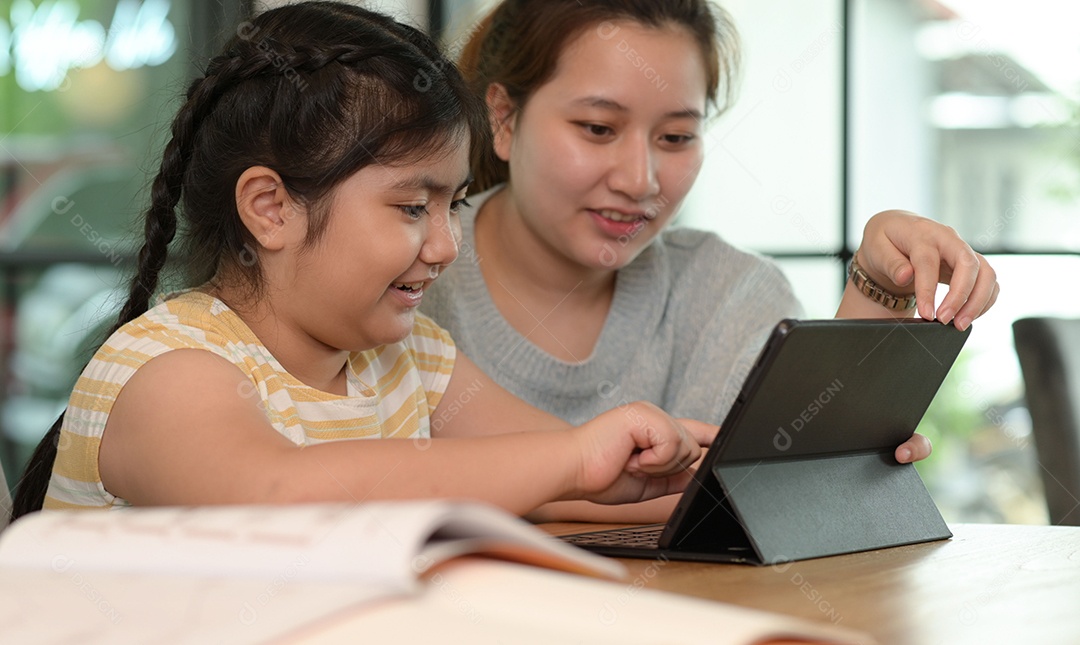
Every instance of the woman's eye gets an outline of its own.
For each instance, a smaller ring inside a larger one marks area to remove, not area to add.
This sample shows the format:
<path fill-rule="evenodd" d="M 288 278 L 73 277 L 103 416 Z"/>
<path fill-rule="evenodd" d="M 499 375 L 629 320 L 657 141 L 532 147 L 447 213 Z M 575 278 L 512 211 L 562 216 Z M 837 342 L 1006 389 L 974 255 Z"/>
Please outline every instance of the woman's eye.
<path fill-rule="evenodd" d="M 676 145 L 681 145 L 688 144 L 696 138 L 694 135 L 684 134 L 669 134 L 662 137 L 665 143 Z"/>
<path fill-rule="evenodd" d="M 615 131 L 609 126 L 592 123 L 580 123 L 579 125 L 590 135 L 597 137 L 603 137 L 610 136 Z"/>
<path fill-rule="evenodd" d="M 472 205 L 464 198 L 451 202 L 450 207 L 450 212 L 455 214 L 459 212 L 463 207 L 469 207 Z"/>
<path fill-rule="evenodd" d="M 428 213 L 426 205 L 403 205 L 399 207 L 406 215 L 413 219 L 419 219 Z"/>

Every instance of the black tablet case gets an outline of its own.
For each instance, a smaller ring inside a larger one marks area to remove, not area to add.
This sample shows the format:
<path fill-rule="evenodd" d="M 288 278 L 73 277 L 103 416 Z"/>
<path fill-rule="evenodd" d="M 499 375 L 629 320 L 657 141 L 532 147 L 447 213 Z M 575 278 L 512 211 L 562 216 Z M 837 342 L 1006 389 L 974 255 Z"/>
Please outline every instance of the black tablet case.
<path fill-rule="evenodd" d="M 731 409 L 696 481 L 688 488 L 659 540 L 663 551 L 687 553 L 690 559 L 709 559 L 710 543 L 746 544 L 745 562 L 768 564 L 948 538 L 951 534 L 913 466 L 895 462 L 893 451 L 913 433 L 970 333 L 926 320 L 807 321 L 786 320 L 778 324 Z"/>
<path fill-rule="evenodd" d="M 619 557 L 667 557 L 671 559 L 769 564 L 942 539 L 952 537 L 913 465 L 896 463 L 893 450 L 912 435 L 970 333 L 934 322 L 911 320 L 784 320 L 776 326 L 724 423 L 699 472 L 665 526 L 658 549 L 586 546 L 590 550 Z"/>

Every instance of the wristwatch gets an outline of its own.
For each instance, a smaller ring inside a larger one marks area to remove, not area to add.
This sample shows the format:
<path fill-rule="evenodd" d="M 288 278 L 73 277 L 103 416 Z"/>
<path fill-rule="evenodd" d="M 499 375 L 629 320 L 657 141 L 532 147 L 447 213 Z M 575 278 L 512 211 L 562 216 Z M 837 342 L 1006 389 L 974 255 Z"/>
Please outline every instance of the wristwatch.
<path fill-rule="evenodd" d="M 857 263 L 857 250 L 849 266 L 848 277 L 856 288 L 864 295 L 887 309 L 894 311 L 904 311 L 916 307 L 916 299 L 914 294 L 898 296 L 884 289 L 871 279 L 862 267 Z"/>

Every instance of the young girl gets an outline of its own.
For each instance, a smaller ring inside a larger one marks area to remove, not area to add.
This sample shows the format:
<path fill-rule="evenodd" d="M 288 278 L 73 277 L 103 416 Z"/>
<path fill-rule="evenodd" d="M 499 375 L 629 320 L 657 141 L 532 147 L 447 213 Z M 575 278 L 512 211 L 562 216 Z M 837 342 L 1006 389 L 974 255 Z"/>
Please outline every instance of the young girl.
<path fill-rule="evenodd" d="M 537 406 L 576 424 L 626 401 L 646 399 L 677 415 L 721 423 L 768 333 L 780 318 L 799 316 L 800 308 L 787 281 L 771 261 L 734 248 L 713 234 L 683 229 L 665 230 L 695 180 L 703 158 L 702 120 L 728 104 L 738 56 L 737 36 L 727 14 L 703 0 L 503 0 L 474 31 L 462 55 L 462 71 L 489 106 L 494 130 L 494 149 L 474 158 L 477 195 L 461 213 L 464 256 L 427 296 L 422 309 L 453 335 L 462 349 L 499 384 Z M 921 316 L 964 327 L 992 305 L 998 290 L 994 270 L 948 227 L 908 213 L 889 211 L 870 219 L 837 315 L 841 317 L 910 317 L 912 296 Z M 922 459 L 931 451 L 926 438 L 918 435 L 896 449 L 898 461 Z M 948 294 L 934 311 L 935 285 L 940 281 L 951 285 Z"/>
<path fill-rule="evenodd" d="M 650 404 L 637 404 L 574 428 L 509 396 L 460 354 L 447 333 L 416 311 L 425 291 L 458 253 L 457 214 L 469 183 L 469 146 L 490 146 L 485 109 L 426 36 L 393 20 L 350 5 L 320 2 L 274 9 L 241 26 L 225 49 L 191 85 L 176 119 L 152 193 L 137 270 L 116 329 L 93 358 L 76 385 L 67 412 L 40 445 L 18 490 L 16 516 L 38 508 L 97 508 L 142 504 L 205 504 L 457 496 L 484 499 L 521 514 L 554 499 L 581 498 L 608 503 L 642 500 L 682 489 L 701 443 L 709 442 L 716 429 L 693 421 L 677 422 Z M 151 306 L 170 244 L 179 230 L 192 288 Z"/>

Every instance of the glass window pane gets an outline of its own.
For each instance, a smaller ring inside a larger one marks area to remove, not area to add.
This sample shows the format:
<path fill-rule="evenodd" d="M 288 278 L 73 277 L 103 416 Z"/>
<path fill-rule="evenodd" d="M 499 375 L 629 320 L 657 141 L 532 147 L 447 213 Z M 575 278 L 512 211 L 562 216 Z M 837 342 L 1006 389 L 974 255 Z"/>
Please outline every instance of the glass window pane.
<path fill-rule="evenodd" d="M 1080 18 L 1080 5 L 1062 0 L 1038 0 L 1017 13 L 1012 3 L 951 0 L 929 3 L 912 0 L 857 0 L 851 4 L 851 236 L 857 240 L 867 217 L 884 208 L 907 208 L 949 224 L 978 249 L 1051 252 L 1080 250 L 1080 110 L 1080 37 L 1073 27 Z M 935 456 L 917 466 L 949 521 L 1046 522 L 1038 465 L 1032 446 L 1020 372 L 1013 347 L 1011 325 L 1015 319 L 1032 315 L 1080 316 L 1080 307 L 1061 297 L 1058 283 L 1045 277 L 1077 275 L 1080 258 L 1065 256 L 991 256 L 1002 290 L 995 308 L 975 323 L 972 337 L 920 427 L 935 443 Z"/>
<path fill-rule="evenodd" d="M 989 250 L 1080 250 L 1080 116 L 1080 36 L 1072 27 L 1080 18 L 1080 5 L 1064 0 L 1042 0 L 1027 4 L 1021 13 L 1010 3 L 949 0 L 931 4 L 916 1 L 856 0 L 852 12 L 852 235 L 856 237 L 867 217 L 883 208 L 908 208 L 951 225 L 977 248 Z"/>
<path fill-rule="evenodd" d="M 1044 278 L 1056 275 L 1080 275 L 1080 256 L 993 256 L 989 259 L 998 271 L 1001 292 L 995 307 L 974 323 L 970 339 L 919 428 L 935 443 L 935 455 L 917 465 L 947 521 L 978 522 L 1047 523 L 1038 463 L 1032 442 L 1030 420 L 1025 407 L 1023 382 L 1014 349 L 1011 325 L 1014 320 L 1030 316 L 1080 317 L 1080 302 L 1060 297 L 1060 284 Z"/>
<path fill-rule="evenodd" d="M 788 258 L 776 260 L 790 282 L 802 305 L 807 318 L 833 318 L 836 312 L 844 286 L 841 276 L 846 267 L 835 257 L 794 259 Z"/>
<path fill-rule="evenodd" d="M 15 480 L 27 455 L 66 403 L 75 378 L 121 300 L 122 267 L 141 230 L 139 220 L 150 175 L 157 166 L 168 126 L 201 45 L 209 40 L 210 23 L 192 28 L 195 13 L 206 16 L 205 23 L 225 12 L 224 2 L 212 11 L 185 0 L 17 0 L 0 4 L 0 290 L 0 450 L 10 482 Z"/>
<path fill-rule="evenodd" d="M 728 114 L 711 124 L 705 137 L 706 161 L 679 221 L 682 225 L 716 231 L 733 243 L 767 252 L 835 252 L 840 244 L 842 122 L 841 61 L 844 33 L 840 2 L 809 2 L 790 0 L 764 3 L 741 0 L 724 3 L 735 19 L 744 43 L 744 67 L 738 101 Z"/>
<path fill-rule="evenodd" d="M 142 205 L 141 191 L 146 183 L 146 158 L 160 147 L 167 130 L 162 117 L 175 112 L 179 85 L 187 77 L 189 58 L 181 49 L 181 35 L 189 29 L 187 3 L 167 0 L 34 2 L 17 0 L 6 15 L 0 14 L 0 50 L 8 49 L 7 60 L 0 60 L 0 163 L 4 176 L 2 210 L 0 214 L 0 250 L 21 253 L 76 253 L 112 264 L 131 243 L 130 233 Z"/>

